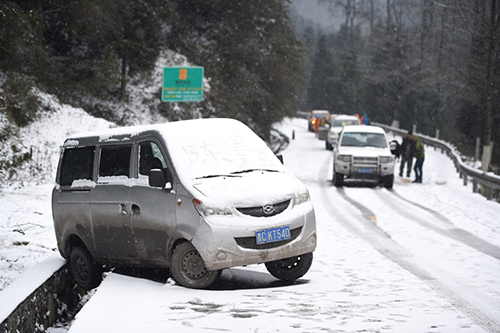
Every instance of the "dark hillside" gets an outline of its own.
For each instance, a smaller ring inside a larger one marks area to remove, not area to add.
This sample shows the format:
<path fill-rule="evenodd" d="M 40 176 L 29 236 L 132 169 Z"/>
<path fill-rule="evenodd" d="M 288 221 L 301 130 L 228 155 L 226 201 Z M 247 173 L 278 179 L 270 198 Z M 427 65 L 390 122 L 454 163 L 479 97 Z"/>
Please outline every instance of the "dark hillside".
<path fill-rule="evenodd" d="M 192 0 L 188 1 L 86 0 L 78 1 L 56 0 L 44 1 L 38 0 L 24 1 L 7 0 L 0 3 L 0 75 L 1 111 L 10 122 L 17 126 L 24 126 L 36 116 L 38 105 L 33 87 L 57 96 L 61 101 L 82 107 L 92 114 L 125 125 L 128 121 L 121 109 L 126 109 L 128 104 L 128 85 L 135 81 L 147 82 L 148 76 L 158 69 L 154 67 L 163 50 L 172 50 L 185 55 L 190 64 L 205 67 L 205 77 L 210 80 L 210 88 L 204 101 L 196 105 L 197 112 L 203 116 L 225 116 L 239 119 L 249 124 L 264 138 L 268 139 L 270 124 L 294 113 L 296 108 L 296 96 L 301 84 L 300 77 L 304 53 L 288 18 L 287 2 L 283 0 L 260 0 L 249 2 Z M 161 86 L 157 86 L 157 100 L 150 103 L 150 111 L 163 115 L 172 120 L 192 117 L 193 103 L 174 105 L 159 103 Z"/>

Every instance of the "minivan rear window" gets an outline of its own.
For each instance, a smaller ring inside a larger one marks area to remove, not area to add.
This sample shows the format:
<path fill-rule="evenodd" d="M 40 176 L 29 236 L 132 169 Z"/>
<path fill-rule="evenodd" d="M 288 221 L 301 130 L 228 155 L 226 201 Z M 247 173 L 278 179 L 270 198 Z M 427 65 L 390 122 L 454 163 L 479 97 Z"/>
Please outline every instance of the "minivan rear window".
<path fill-rule="evenodd" d="M 105 146 L 101 147 L 100 161 L 99 166 L 99 177 L 120 176 L 130 176 L 130 164 L 132 145 L 119 145 L 115 146 Z"/>
<path fill-rule="evenodd" d="M 93 165 L 95 150 L 94 145 L 89 147 L 71 148 L 66 149 L 63 154 L 60 177 L 60 185 L 65 186 L 71 186 L 74 180 L 92 180 L 93 176 Z"/>

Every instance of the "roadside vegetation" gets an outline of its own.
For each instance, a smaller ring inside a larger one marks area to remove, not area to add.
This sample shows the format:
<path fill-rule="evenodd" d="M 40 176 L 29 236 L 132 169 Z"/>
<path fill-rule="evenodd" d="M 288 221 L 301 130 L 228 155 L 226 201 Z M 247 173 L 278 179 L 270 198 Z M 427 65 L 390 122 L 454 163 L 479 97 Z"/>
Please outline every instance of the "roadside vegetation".
<path fill-rule="evenodd" d="M 326 109 L 339 113 L 366 113 L 375 121 L 389 125 L 396 119 L 402 129 L 411 129 L 416 124 L 417 131 L 434 137 L 439 129 L 439 137 L 456 145 L 464 155 L 473 156 L 477 137 L 481 140 L 482 151 L 493 148 L 492 163 L 500 167 L 500 17 L 500 2 L 496 0 L 320 0 L 339 21 L 339 28 L 332 32 L 317 29 L 317 22 L 301 22 L 299 28 L 309 49 L 310 79 L 305 98 L 301 102 L 302 109 L 313 108 Z"/>

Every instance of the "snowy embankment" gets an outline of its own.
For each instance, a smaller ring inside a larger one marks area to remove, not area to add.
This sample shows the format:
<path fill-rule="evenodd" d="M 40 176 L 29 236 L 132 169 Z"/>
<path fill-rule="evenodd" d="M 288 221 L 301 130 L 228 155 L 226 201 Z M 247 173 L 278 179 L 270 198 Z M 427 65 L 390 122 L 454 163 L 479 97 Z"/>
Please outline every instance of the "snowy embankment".
<path fill-rule="evenodd" d="M 52 112 L 43 114 L 39 120 L 20 130 L 17 140 L 27 149 L 33 151 L 34 159 L 27 168 L 19 169 L 16 178 L 20 181 L 12 182 L 8 186 L 0 188 L 0 207 L 2 207 L 0 217 L 0 290 L 13 281 L 20 273 L 54 253 L 57 246 L 53 229 L 52 215 L 50 201 L 61 146 L 66 136 L 75 132 L 96 129 L 110 128 L 113 124 L 107 121 L 89 116 L 84 110 L 60 104 L 49 96 L 45 95 L 45 103 L 51 104 Z M 34 169 L 42 170 L 33 177 Z"/>
<path fill-rule="evenodd" d="M 50 201 L 61 146 L 65 138 L 75 133 L 117 127 L 114 123 L 91 116 L 83 109 L 60 103 L 55 97 L 38 91 L 38 96 L 43 107 L 38 120 L 19 130 L 16 136 L 3 144 L 10 149 L 1 152 L 3 160 L 12 160 L 13 150 L 9 147 L 16 146 L 15 150 L 23 154 L 29 154 L 33 157 L 21 167 L 9 171 L 9 181 L 5 181 L 0 184 L 0 274 L 0 291 L 13 281 L 20 273 L 49 256 L 56 251 L 56 241 L 53 231 Z M 157 63 L 153 76 L 147 80 L 136 79 L 127 86 L 129 105 L 107 105 L 131 125 L 148 124 L 166 122 L 165 117 L 149 111 L 148 101 L 154 100 L 162 84 L 163 66 L 190 66 L 185 57 L 172 51 L 162 53 Z M 204 91 L 210 91 L 208 81 L 204 80 Z"/>

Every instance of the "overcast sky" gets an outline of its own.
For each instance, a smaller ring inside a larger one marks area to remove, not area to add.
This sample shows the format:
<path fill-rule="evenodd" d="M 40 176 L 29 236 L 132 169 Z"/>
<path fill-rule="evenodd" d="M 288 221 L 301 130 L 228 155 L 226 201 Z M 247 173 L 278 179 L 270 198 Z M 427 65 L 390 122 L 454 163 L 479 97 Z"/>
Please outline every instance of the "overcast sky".
<path fill-rule="evenodd" d="M 313 0 L 292 0 L 293 7 L 295 8 L 298 15 L 309 21 L 309 20 L 314 22 L 326 29 L 338 27 L 338 23 L 340 22 L 341 13 L 334 15 L 325 1 Z"/>

